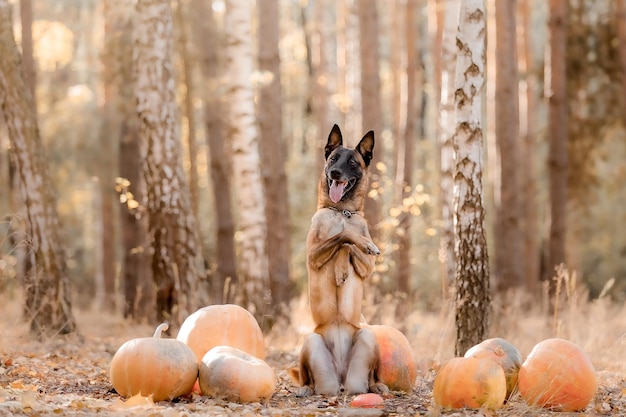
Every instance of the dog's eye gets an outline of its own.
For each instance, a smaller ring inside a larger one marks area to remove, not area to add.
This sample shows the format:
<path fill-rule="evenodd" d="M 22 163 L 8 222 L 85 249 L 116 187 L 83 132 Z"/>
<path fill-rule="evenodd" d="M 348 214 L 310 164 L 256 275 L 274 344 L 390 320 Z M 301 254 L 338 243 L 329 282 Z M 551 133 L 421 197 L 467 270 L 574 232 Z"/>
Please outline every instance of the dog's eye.
<path fill-rule="evenodd" d="M 351 166 L 355 166 L 359 164 L 358 163 L 355 158 L 350 158 L 349 163 Z"/>

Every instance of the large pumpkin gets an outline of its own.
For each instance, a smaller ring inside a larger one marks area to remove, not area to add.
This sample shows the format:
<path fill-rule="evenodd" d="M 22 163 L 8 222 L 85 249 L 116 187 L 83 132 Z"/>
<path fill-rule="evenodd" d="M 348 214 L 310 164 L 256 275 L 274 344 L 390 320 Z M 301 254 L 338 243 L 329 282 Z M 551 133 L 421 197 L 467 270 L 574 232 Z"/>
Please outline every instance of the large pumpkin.
<path fill-rule="evenodd" d="M 544 340 L 535 345 L 521 367 L 519 372 L 518 385 L 521 396 L 529 404 L 562 411 L 579 411 L 585 409 L 597 391 L 597 380 L 594 368 L 590 360 L 583 350 L 575 344 L 564 339 L 553 338 Z"/>
<path fill-rule="evenodd" d="M 490 338 L 472 347 L 465 353 L 464 357 L 475 357 L 491 359 L 500 365 L 504 370 L 507 383 L 507 391 L 506 398 L 508 399 L 513 391 L 517 384 L 518 374 L 522 361 L 522 356 L 518 349 L 513 345 L 504 339 L 500 338 Z"/>
<path fill-rule="evenodd" d="M 201 308 L 186 318 L 178 331 L 177 339 L 187 344 L 194 352 L 199 363 L 210 349 L 216 346 L 232 346 L 261 359 L 265 359 L 265 351 L 263 334 L 254 316 L 247 310 L 237 305 L 231 304 L 224 305 L 213 305 Z"/>
<path fill-rule="evenodd" d="M 374 334 L 378 343 L 379 349 L 379 358 L 380 362 L 377 374 L 380 381 L 384 383 L 391 390 L 410 392 L 417 377 L 417 368 L 412 349 L 407 339 L 402 332 L 392 326 L 384 325 L 374 325 L 362 324 L 363 328 L 370 329 Z"/>
<path fill-rule="evenodd" d="M 506 394 L 506 380 L 504 372 L 501 366 L 489 359 L 473 357 L 455 357 L 446 362 L 440 369 L 435 378 L 433 389 L 433 395 L 435 403 L 445 408 L 479 408 L 498 409 L 502 407 Z"/>
<path fill-rule="evenodd" d="M 167 324 L 161 324 L 157 329 L 153 337 L 139 338 L 126 341 L 117 351 L 110 362 L 110 379 L 113 386 L 120 395 L 128 397 L 136 395 L 151 397 L 154 401 L 171 400 L 182 395 L 190 393 L 198 376 L 198 363 L 194 353 L 186 344 L 174 339 L 160 339 L 163 330 L 167 329 Z"/>
<path fill-rule="evenodd" d="M 205 354 L 200 365 L 199 376 L 199 384 L 202 394 L 216 398 L 239 402 L 256 402 L 269 399 L 275 391 L 277 381 L 274 371 L 266 362 L 243 351 L 229 346 L 216 346 Z"/>

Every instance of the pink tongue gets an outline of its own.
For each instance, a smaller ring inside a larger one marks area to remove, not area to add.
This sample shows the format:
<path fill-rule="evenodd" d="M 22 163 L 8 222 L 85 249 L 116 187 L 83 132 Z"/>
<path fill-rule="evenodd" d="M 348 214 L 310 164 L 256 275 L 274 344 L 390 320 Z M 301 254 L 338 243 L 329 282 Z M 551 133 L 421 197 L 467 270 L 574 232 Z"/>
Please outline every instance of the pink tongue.
<path fill-rule="evenodd" d="M 331 199 L 334 203 L 336 203 L 340 201 L 342 197 L 344 188 L 346 183 L 333 180 L 330 187 L 329 191 L 329 195 Z"/>

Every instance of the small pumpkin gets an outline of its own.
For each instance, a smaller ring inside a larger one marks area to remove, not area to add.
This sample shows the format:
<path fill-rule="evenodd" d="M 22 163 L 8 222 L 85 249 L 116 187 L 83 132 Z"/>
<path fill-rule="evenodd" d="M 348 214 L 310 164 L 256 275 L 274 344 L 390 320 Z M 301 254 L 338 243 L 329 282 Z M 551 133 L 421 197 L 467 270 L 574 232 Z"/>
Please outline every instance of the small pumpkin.
<path fill-rule="evenodd" d="M 436 404 L 446 408 L 462 408 L 466 407 L 477 409 L 483 407 L 494 410 L 502 407 L 506 394 L 506 379 L 502 367 L 490 359 L 473 357 L 455 357 L 446 362 L 439 370 L 435 378 L 433 389 L 433 396 Z"/>
<path fill-rule="evenodd" d="M 216 346 L 232 346 L 261 359 L 265 359 L 265 350 L 263 334 L 254 316 L 244 308 L 233 304 L 212 305 L 201 308 L 193 313 L 185 319 L 180 328 L 176 338 L 190 347 L 196 355 L 198 363 L 202 361 L 203 356 L 212 348 Z"/>
<path fill-rule="evenodd" d="M 139 338 L 127 341 L 117 350 L 110 363 L 110 379 L 113 386 L 120 395 L 127 397 L 138 395 L 151 398 L 155 401 L 170 400 L 191 392 L 198 375 L 198 365 L 195 354 L 186 344 L 174 339 L 161 339 L 162 332 L 167 329 L 168 325 L 164 323 L 157 327 L 153 337 Z"/>
<path fill-rule="evenodd" d="M 521 367 L 519 372 L 518 385 L 521 396 L 529 404 L 561 411 L 580 411 L 585 409 L 595 394 L 598 388 L 596 374 L 592 363 L 584 351 L 577 345 L 567 340 L 559 338 L 550 338 L 542 341 L 535 345 Z"/>
<path fill-rule="evenodd" d="M 229 346 L 216 346 L 205 354 L 200 365 L 199 374 L 199 384 L 202 395 L 238 402 L 257 402 L 269 399 L 275 392 L 277 380 L 274 371 L 266 362 L 239 349 Z"/>
<path fill-rule="evenodd" d="M 355 396 L 350 403 L 350 407 L 357 408 L 384 408 L 384 401 L 383 397 L 378 394 L 374 393 L 366 393 Z"/>
<path fill-rule="evenodd" d="M 394 327 L 386 325 L 371 325 L 362 323 L 361 327 L 370 329 L 374 334 L 378 343 L 379 349 L 379 367 L 377 373 L 379 380 L 385 384 L 391 390 L 410 392 L 417 377 L 417 367 L 410 344 L 404 334 Z"/>
<path fill-rule="evenodd" d="M 487 358 L 493 360 L 501 366 L 505 373 L 507 388 L 506 399 L 508 399 L 517 385 L 518 374 L 522 361 L 522 357 L 520 352 L 514 345 L 502 338 L 491 338 L 485 340 L 478 344 L 472 347 L 465 353 L 465 357 L 471 357 Z"/>

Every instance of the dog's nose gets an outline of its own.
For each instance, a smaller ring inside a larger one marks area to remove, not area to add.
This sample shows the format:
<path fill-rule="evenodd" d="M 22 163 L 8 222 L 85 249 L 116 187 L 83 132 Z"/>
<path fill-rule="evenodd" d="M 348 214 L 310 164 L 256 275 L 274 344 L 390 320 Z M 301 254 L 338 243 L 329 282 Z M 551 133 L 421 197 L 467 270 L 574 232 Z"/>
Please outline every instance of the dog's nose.
<path fill-rule="evenodd" d="M 330 176 L 332 180 L 333 179 L 337 180 L 341 178 L 341 174 L 342 174 L 341 170 L 336 169 L 332 169 L 330 172 Z"/>

